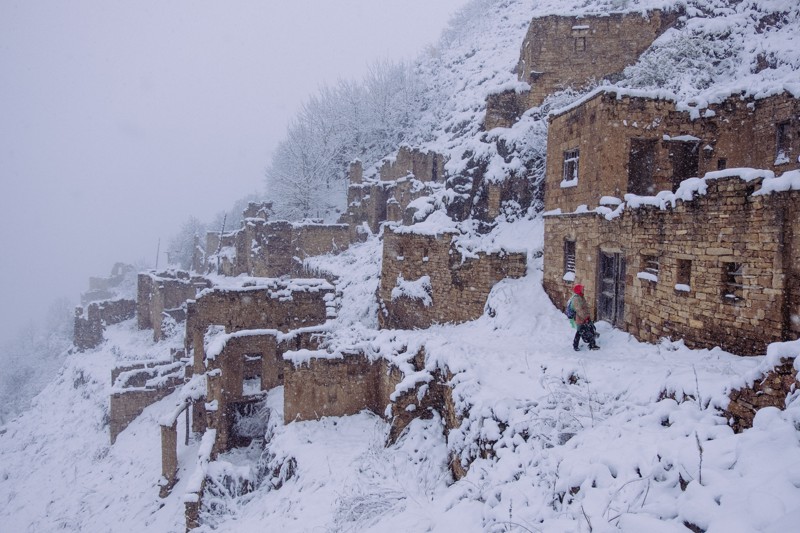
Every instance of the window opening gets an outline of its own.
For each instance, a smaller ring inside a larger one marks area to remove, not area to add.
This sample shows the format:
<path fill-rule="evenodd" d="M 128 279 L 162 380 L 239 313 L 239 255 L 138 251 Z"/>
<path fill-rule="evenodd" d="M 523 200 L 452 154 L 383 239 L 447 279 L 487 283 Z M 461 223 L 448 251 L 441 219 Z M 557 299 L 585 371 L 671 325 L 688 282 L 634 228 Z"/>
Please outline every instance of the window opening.
<path fill-rule="evenodd" d="M 628 170 L 628 192 L 635 195 L 646 196 L 654 195 L 656 192 L 653 178 L 656 158 L 656 145 L 657 141 L 652 139 L 631 139 Z"/>
<path fill-rule="evenodd" d="M 669 156 L 672 167 L 672 191 L 676 191 L 682 181 L 689 178 L 697 176 L 699 164 L 699 143 L 695 141 L 669 141 Z"/>
<path fill-rule="evenodd" d="M 564 240 L 564 274 L 563 279 L 566 281 L 575 281 L 576 248 L 576 242 L 572 240 Z"/>
<path fill-rule="evenodd" d="M 725 262 L 723 265 L 723 289 L 722 294 L 724 302 L 737 302 L 743 299 L 744 278 L 743 273 L 743 264 L 735 262 Z"/>
<path fill-rule="evenodd" d="M 789 122 L 784 122 L 776 125 L 776 158 L 775 165 L 789 163 L 790 145 Z"/>
<path fill-rule="evenodd" d="M 725 158 L 719 158 L 717 162 L 717 170 L 723 170 L 727 168 L 727 159 Z"/>
<path fill-rule="evenodd" d="M 640 279 L 652 282 L 657 282 L 660 268 L 659 257 L 655 255 L 642 255 L 641 262 L 641 269 L 637 276 Z"/>
<path fill-rule="evenodd" d="M 586 50 L 586 38 L 584 37 L 576 37 L 574 42 L 575 46 L 575 51 L 577 52 L 581 52 Z"/>
<path fill-rule="evenodd" d="M 690 292 L 691 288 L 691 274 L 692 260 L 678 259 L 677 264 L 676 280 L 675 291 Z"/>
<path fill-rule="evenodd" d="M 575 149 L 564 151 L 563 179 L 561 185 L 563 187 L 575 186 L 577 184 L 579 169 L 579 149 Z"/>

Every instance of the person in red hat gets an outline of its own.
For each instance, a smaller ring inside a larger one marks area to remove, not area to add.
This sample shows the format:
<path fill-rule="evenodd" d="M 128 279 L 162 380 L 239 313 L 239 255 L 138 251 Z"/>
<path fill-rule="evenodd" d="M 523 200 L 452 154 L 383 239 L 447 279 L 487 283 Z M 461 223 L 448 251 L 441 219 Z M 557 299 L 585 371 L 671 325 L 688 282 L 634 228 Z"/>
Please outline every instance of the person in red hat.
<path fill-rule="evenodd" d="M 574 294 L 570 299 L 567 306 L 567 314 L 570 318 L 573 325 L 577 330 L 573 342 L 573 347 L 575 351 L 579 351 L 579 343 L 581 339 L 588 344 L 590 350 L 595 350 L 599 349 L 595 341 L 596 336 L 596 330 L 590 315 L 589 307 L 584 297 L 584 287 L 580 284 L 576 284 L 573 289 Z"/>

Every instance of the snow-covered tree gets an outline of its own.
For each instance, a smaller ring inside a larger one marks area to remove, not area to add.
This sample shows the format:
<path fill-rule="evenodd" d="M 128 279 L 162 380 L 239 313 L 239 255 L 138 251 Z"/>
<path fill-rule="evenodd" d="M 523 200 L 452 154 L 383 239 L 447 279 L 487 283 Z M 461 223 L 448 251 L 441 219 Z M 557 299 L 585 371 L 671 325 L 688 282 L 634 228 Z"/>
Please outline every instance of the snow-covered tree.
<path fill-rule="evenodd" d="M 372 65 L 363 80 L 359 82 L 340 80 L 336 85 L 323 87 L 304 104 L 287 130 L 286 138 L 277 147 L 266 173 L 267 192 L 279 217 L 293 219 L 312 217 L 332 220 L 343 206 L 346 192 L 345 170 L 349 162 L 357 158 L 368 164 L 376 162 L 396 149 L 409 134 L 415 122 L 427 106 L 421 83 L 411 67 L 403 63 L 379 62 Z"/>

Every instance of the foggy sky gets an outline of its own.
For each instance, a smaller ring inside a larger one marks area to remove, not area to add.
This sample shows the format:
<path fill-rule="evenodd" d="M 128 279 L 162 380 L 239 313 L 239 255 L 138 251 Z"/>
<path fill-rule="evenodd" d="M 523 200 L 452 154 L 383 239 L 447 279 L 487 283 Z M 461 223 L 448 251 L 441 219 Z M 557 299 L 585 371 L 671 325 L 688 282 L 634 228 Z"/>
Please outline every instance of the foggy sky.
<path fill-rule="evenodd" d="M 411 59 L 437 38 L 452 13 L 468 0 L 311 0 L 275 1 L 143 0 L 7 1 L 0 3 L 0 325 L 0 342 L 5 341 L 24 323 L 43 316 L 51 300 L 65 295 L 75 300 L 88 286 L 88 276 L 107 276 L 115 261 L 154 263 L 159 237 L 163 246 L 191 214 L 206 221 L 249 192 L 263 192 L 263 171 L 297 107 L 323 83 L 362 76 L 370 62 L 381 59 Z"/>

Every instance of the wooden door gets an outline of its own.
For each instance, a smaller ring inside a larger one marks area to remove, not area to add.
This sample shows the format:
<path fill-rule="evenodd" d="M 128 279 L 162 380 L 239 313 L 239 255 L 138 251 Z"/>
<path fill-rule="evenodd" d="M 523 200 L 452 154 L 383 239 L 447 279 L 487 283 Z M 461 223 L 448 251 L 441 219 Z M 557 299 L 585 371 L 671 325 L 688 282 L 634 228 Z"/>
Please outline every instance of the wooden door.
<path fill-rule="evenodd" d="M 597 319 L 606 321 L 617 327 L 621 327 L 624 315 L 624 291 L 625 269 L 625 260 L 622 253 L 606 252 L 601 251 L 599 258 L 598 281 Z"/>

